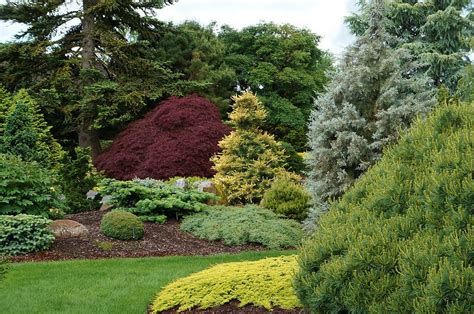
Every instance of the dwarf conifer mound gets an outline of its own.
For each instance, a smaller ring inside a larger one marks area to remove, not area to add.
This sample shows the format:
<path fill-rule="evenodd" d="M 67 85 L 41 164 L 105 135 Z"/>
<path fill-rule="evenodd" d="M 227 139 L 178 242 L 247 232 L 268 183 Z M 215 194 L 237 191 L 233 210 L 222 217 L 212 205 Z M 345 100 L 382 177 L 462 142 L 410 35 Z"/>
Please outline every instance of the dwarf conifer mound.
<path fill-rule="evenodd" d="M 107 176 L 122 180 L 132 179 L 136 177 L 143 178 L 166 179 L 177 176 L 188 176 L 211 177 L 214 173 L 211 169 L 210 157 L 219 151 L 218 142 L 231 130 L 222 123 L 217 107 L 209 101 L 196 95 L 191 95 L 183 98 L 172 97 L 163 102 L 142 119 L 130 124 L 124 131 L 117 136 L 110 148 L 101 154 L 96 161 L 97 168 L 104 171 Z"/>
<path fill-rule="evenodd" d="M 156 297 L 152 305 L 152 314 L 175 308 L 179 311 L 183 311 L 198 308 L 203 310 L 222 305 L 234 301 L 238 301 L 240 306 L 244 306 L 250 304 L 270 310 L 275 307 L 279 307 L 283 309 L 293 309 L 301 307 L 291 283 L 292 276 L 297 266 L 296 257 L 292 255 L 273 258 L 268 258 L 256 261 L 239 262 L 219 264 L 210 268 L 177 280 L 166 286 Z"/>
<path fill-rule="evenodd" d="M 472 311 L 473 282 L 474 212 L 474 104 L 445 106 L 438 109 L 425 121 L 418 120 L 413 127 L 400 140 L 398 144 L 385 151 L 382 160 L 361 177 L 355 184 L 321 219 L 314 235 L 303 245 L 299 258 L 299 269 L 295 281 L 297 293 L 302 303 L 313 312 L 322 313 L 352 312 L 358 313 L 468 313 Z"/>

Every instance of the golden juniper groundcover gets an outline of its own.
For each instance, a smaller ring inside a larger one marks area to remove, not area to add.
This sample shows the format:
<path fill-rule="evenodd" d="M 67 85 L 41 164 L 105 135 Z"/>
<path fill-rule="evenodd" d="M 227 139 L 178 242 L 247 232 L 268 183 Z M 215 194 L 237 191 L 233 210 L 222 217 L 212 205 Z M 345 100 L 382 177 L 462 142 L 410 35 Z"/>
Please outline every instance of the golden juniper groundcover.
<path fill-rule="evenodd" d="M 257 261 L 245 262 L 239 262 L 220 264 L 176 281 L 165 287 L 157 296 L 152 306 L 153 313 L 178 307 L 178 312 L 194 308 L 206 309 L 228 303 L 233 300 L 239 301 L 241 306 L 251 304 L 269 309 L 276 307 L 287 309 L 299 308 L 301 305 L 295 294 L 292 283 L 292 279 L 297 266 L 296 255 L 273 258 L 268 258 Z"/>

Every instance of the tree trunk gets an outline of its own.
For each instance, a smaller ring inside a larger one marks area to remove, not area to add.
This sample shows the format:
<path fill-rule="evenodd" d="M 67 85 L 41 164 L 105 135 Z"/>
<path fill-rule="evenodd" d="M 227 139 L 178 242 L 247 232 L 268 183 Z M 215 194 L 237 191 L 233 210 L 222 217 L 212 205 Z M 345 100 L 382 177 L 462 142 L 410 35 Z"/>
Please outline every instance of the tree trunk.
<path fill-rule="evenodd" d="M 102 150 L 98 134 L 98 131 L 83 123 L 81 123 L 77 128 L 79 147 L 87 147 L 91 149 L 91 154 L 93 160 L 100 154 Z"/>
<path fill-rule="evenodd" d="M 95 26 L 94 17 L 88 11 L 96 4 L 96 0 L 83 0 L 83 7 L 82 32 L 83 36 L 82 43 L 82 51 L 81 56 L 82 60 L 82 70 L 88 70 L 96 68 L 94 34 L 95 33 L 94 26 Z M 89 109 L 87 114 L 81 113 L 81 118 L 77 129 L 79 144 L 82 147 L 90 147 L 92 151 L 92 157 L 93 159 L 99 155 L 101 151 L 101 147 L 98 132 L 92 128 L 93 121 L 98 108 L 94 107 Z M 89 79 L 83 79 L 82 84 L 82 88 L 92 83 Z"/>

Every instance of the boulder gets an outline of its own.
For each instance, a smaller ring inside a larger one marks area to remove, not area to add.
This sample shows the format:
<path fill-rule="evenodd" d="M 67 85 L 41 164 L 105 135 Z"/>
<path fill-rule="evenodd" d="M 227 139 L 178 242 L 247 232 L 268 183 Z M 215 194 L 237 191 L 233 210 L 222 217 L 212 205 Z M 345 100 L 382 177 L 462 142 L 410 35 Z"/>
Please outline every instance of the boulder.
<path fill-rule="evenodd" d="M 211 181 L 204 181 L 200 182 L 197 188 L 199 192 L 203 192 L 212 193 L 218 195 L 217 190 L 213 182 Z"/>
<path fill-rule="evenodd" d="M 103 203 L 99 209 L 99 211 L 106 211 L 111 210 L 114 206 L 113 204 L 105 203 Z"/>
<path fill-rule="evenodd" d="M 90 190 L 86 193 L 86 197 L 87 199 L 91 199 L 93 200 L 97 197 L 99 193 L 97 191 Z"/>
<path fill-rule="evenodd" d="M 101 204 L 101 208 L 100 206 L 99 211 L 107 211 L 113 208 L 114 206 L 115 205 L 111 204 L 112 202 L 112 196 L 110 195 L 104 195 L 100 202 Z"/>
<path fill-rule="evenodd" d="M 175 183 L 175 186 L 179 188 L 184 189 L 187 187 L 187 183 L 185 179 L 183 178 L 178 179 Z"/>
<path fill-rule="evenodd" d="M 112 200 L 113 197 L 110 195 L 107 195 L 103 196 L 103 197 L 100 202 L 102 204 L 110 204 Z"/>
<path fill-rule="evenodd" d="M 87 228 L 83 225 L 78 222 L 72 220 L 64 219 L 56 220 L 51 223 L 48 227 L 52 232 L 56 238 L 63 238 L 80 237 L 87 236 L 89 232 Z"/>

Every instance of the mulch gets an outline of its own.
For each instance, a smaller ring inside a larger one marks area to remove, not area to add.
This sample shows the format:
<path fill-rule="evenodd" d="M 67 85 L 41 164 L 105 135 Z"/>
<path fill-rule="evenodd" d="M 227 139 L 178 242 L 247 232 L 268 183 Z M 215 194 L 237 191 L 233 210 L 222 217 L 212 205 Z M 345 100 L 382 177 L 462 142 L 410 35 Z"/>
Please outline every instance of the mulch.
<path fill-rule="evenodd" d="M 120 241 L 105 236 L 100 233 L 100 223 L 102 216 L 107 212 L 99 211 L 93 211 L 76 214 L 68 215 L 64 219 L 71 219 L 84 225 L 89 229 L 88 237 L 77 238 L 57 239 L 49 250 L 14 257 L 10 258 L 14 262 L 83 259 L 92 259 L 126 257 L 172 256 L 208 255 L 222 253 L 237 253 L 243 251 L 261 251 L 266 249 L 262 246 L 255 244 L 236 246 L 227 246 L 219 241 L 211 242 L 197 238 L 180 230 L 178 221 L 172 220 L 162 224 L 144 222 L 145 234 L 143 239 L 138 241 Z"/>
<path fill-rule="evenodd" d="M 165 314 L 173 314 L 177 313 L 184 314 L 207 314 L 230 313 L 263 313 L 286 314 L 303 314 L 310 313 L 302 309 L 284 309 L 276 307 L 271 310 L 271 311 L 261 307 L 257 307 L 252 305 L 247 305 L 239 308 L 239 301 L 232 301 L 228 303 L 220 306 L 207 309 L 203 310 L 197 309 L 193 309 L 185 311 L 179 312 L 178 313 L 176 309 L 159 312 Z M 147 312 L 151 314 L 151 311 Z"/>

